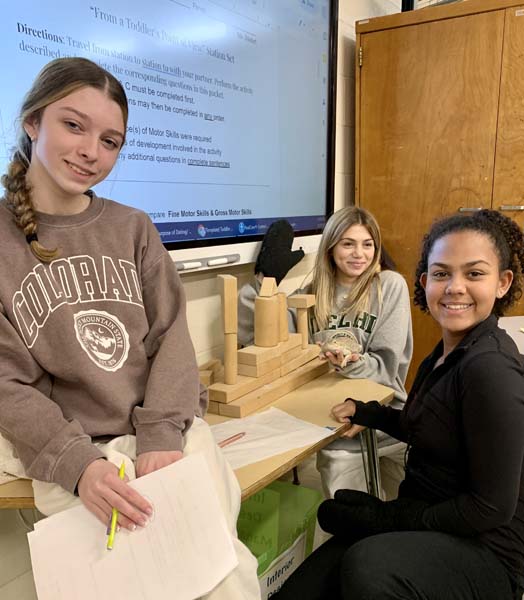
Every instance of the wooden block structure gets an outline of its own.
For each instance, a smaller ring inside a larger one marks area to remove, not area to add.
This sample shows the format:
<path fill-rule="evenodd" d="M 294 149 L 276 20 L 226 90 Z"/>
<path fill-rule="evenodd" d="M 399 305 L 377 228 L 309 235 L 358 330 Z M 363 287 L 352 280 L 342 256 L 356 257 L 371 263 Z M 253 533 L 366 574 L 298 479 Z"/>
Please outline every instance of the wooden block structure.
<path fill-rule="evenodd" d="M 307 312 L 309 308 L 315 305 L 315 296 L 312 294 L 297 294 L 290 296 L 287 300 L 288 306 L 296 308 L 297 312 L 297 330 L 302 336 L 302 348 L 306 350 L 309 340 L 308 323 Z"/>
<path fill-rule="evenodd" d="M 250 414 L 283 396 L 304 384 L 316 378 L 330 370 L 327 362 L 316 358 L 295 370 L 269 384 L 263 386 L 246 395 L 242 396 L 238 400 L 225 404 L 219 404 L 219 414 L 226 416 L 235 417 L 239 418 Z"/>
<path fill-rule="evenodd" d="M 248 365 L 258 365 L 267 361 L 276 356 L 280 356 L 284 353 L 289 351 L 301 345 L 301 335 L 297 333 L 295 334 L 290 334 L 288 341 L 279 343 L 277 348 L 267 348 L 255 346 L 249 346 L 240 350 L 237 352 L 238 362 Z"/>
<path fill-rule="evenodd" d="M 237 320 L 236 313 L 236 278 L 222 275 L 220 284 L 223 303 L 224 341 L 224 375 L 214 371 L 215 382 L 209 385 L 209 412 L 231 417 L 240 417 L 250 414 L 329 370 L 329 362 L 318 359 L 319 347 L 308 343 L 308 329 L 307 310 L 316 303 L 314 295 L 295 295 L 287 299 L 285 295 L 277 293 L 276 281 L 271 278 L 264 278 L 259 296 L 255 297 L 255 344 L 236 351 Z M 298 333 L 289 333 L 287 325 L 287 305 L 297 309 Z M 228 367 L 234 362 L 235 380 L 228 376 Z M 235 298 L 235 313 L 233 316 L 232 301 L 233 293 Z M 206 364 L 206 371 L 213 370 L 213 366 Z M 235 361 L 230 360 L 234 353 Z M 235 279 L 234 285 L 229 279 Z"/>

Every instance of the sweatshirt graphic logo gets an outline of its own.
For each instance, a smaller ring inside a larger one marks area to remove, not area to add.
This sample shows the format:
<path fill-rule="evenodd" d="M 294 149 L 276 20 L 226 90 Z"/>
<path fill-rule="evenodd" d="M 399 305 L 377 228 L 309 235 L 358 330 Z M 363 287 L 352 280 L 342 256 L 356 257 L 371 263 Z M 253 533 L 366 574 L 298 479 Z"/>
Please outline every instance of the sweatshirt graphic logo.
<path fill-rule="evenodd" d="M 82 348 L 93 362 L 102 369 L 113 372 L 121 368 L 127 359 L 129 350 L 129 338 L 126 328 L 118 318 L 104 311 L 95 310 L 79 311 L 74 314 L 74 323 L 76 336 Z"/>
<path fill-rule="evenodd" d="M 143 307 L 140 279 L 135 265 L 127 260 L 104 256 L 97 260 L 87 255 L 80 255 L 67 258 L 59 258 L 48 265 L 38 264 L 24 278 L 19 289 L 13 296 L 12 305 L 14 315 L 21 334 L 29 349 L 36 343 L 40 331 L 54 312 L 64 305 L 74 305 L 104 301 L 128 304 Z"/>

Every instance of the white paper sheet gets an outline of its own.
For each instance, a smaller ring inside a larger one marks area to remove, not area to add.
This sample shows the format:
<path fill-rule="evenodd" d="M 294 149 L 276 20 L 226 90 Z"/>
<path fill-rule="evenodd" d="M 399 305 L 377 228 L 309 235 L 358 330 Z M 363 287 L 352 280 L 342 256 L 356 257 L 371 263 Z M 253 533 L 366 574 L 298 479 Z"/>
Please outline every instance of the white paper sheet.
<path fill-rule="evenodd" d="M 82 505 L 50 517 L 38 523 L 34 532 L 28 534 L 38 600 L 193 600 L 207 593 L 238 565 L 238 561 L 216 493 L 211 483 L 211 476 L 203 454 L 194 454 L 165 468 L 129 483 L 152 502 L 155 512 L 147 527 L 131 532 L 122 529 L 116 534 L 113 551 L 106 550 L 105 527 Z"/>
<path fill-rule="evenodd" d="M 233 469 L 237 469 L 241 467 L 293 449 L 311 445 L 333 434 L 330 429 L 318 426 L 296 418 L 281 410 L 273 407 L 260 413 L 214 425 L 210 428 L 217 444 L 238 433 L 246 433 L 242 438 L 222 448 L 223 453 Z"/>

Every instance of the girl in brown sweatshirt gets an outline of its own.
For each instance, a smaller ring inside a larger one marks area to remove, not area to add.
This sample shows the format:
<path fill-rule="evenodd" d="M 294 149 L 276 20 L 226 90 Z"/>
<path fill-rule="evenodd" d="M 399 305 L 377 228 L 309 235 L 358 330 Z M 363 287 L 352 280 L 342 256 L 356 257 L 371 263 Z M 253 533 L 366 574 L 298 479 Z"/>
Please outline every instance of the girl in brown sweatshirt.
<path fill-rule="evenodd" d="M 184 292 L 173 263 L 150 219 L 142 212 L 96 196 L 90 189 L 109 175 L 125 142 L 128 110 L 124 89 L 115 77 L 91 61 L 81 58 L 65 58 L 52 61 L 42 69 L 21 106 L 19 143 L 2 181 L 6 193 L 0 204 L 0 344 L 0 431 L 13 445 L 29 477 L 35 479 L 35 504 L 46 515 L 80 501 L 106 525 L 113 507 L 119 510 L 119 524 L 130 529 L 146 525 L 152 508 L 147 500 L 118 477 L 118 468 L 107 459 L 103 442 L 123 436 L 137 478 L 181 459 L 188 448 L 204 452 L 234 538 L 240 495 L 237 481 L 214 444 L 208 426 L 201 420 L 208 400 L 200 393 L 196 360 L 186 321 Z M 209 595 L 214 598 L 257 598 L 256 562 L 247 549 L 234 539 L 240 566 Z"/>

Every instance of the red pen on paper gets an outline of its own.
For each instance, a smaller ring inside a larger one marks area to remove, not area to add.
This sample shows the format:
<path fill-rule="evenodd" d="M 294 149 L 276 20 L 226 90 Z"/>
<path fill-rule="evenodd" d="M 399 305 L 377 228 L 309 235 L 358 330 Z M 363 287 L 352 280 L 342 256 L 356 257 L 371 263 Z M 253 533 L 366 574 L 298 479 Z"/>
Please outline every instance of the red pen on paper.
<path fill-rule="evenodd" d="M 241 432 L 231 436 L 221 441 L 216 444 L 221 448 L 223 448 L 237 441 L 242 438 L 246 435 L 246 432 Z"/>

